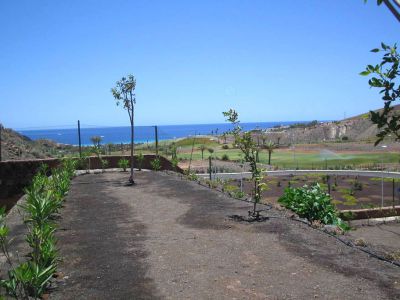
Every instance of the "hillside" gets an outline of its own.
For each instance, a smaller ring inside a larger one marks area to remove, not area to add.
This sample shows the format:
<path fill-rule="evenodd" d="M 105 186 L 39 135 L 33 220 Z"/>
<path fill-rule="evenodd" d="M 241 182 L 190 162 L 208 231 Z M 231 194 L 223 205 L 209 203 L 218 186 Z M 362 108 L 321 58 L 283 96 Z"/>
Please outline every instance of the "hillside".
<path fill-rule="evenodd" d="M 362 114 L 339 121 L 317 123 L 313 122 L 308 125 L 296 127 L 284 126 L 286 127 L 272 128 L 266 132 L 267 139 L 279 144 L 286 145 L 297 143 L 315 143 L 333 141 L 374 141 L 377 133 L 378 133 L 377 126 L 370 121 L 369 117 L 369 113 Z M 396 111 L 400 111 L 400 104 L 393 107 Z"/>
<path fill-rule="evenodd" d="M 53 157 L 57 155 L 60 148 L 58 144 L 48 140 L 42 140 L 34 141 L 25 136 L 18 133 L 11 129 L 2 128 L 1 135 L 1 148 L 2 160 L 16 160 L 38 158 L 44 158 Z"/>

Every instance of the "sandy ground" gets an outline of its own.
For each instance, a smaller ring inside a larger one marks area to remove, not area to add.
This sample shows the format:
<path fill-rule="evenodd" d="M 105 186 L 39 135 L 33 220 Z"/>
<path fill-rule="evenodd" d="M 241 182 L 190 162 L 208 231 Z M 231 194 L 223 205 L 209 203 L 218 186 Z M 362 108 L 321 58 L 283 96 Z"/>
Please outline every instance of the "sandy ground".
<path fill-rule="evenodd" d="M 348 237 L 354 241 L 362 240 L 363 244 L 365 241 L 365 246 L 371 249 L 376 253 L 384 257 L 391 259 L 396 259 L 400 262 L 400 223 L 398 221 L 380 224 L 370 225 L 373 221 L 369 222 L 366 220 L 360 220 L 356 221 L 353 221 L 351 225 L 355 230 L 348 231 Z"/>
<path fill-rule="evenodd" d="M 400 299 L 400 268 L 375 259 L 356 249 L 348 247 L 334 238 L 300 223 L 286 218 L 282 212 L 272 210 L 268 212 L 270 219 L 261 223 L 240 223 L 229 218 L 233 214 L 247 215 L 250 204 L 229 198 L 222 194 L 166 173 L 138 172 L 136 187 L 124 186 L 128 175 L 120 173 L 110 173 L 80 176 L 75 179 L 63 210 L 58 233 L 60 252 L 63 260 L 59 267 L 64 278 L 58 282 L 58 286 L 50 295 L 50 299 L 306 299 Z M 12 225 L 18 227 L 15 215 L 10 215 Z"/>

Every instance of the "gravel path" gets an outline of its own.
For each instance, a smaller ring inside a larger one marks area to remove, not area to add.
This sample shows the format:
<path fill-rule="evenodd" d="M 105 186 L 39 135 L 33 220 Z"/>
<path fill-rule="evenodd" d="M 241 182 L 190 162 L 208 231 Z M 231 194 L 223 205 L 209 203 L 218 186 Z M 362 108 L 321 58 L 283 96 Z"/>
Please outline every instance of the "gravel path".
<path fill-rule="evenodd" d="M 165 173 L 137 172 L 137 185 L 132 187 L 124 186 L 128 175 L 120 173 L 109 173 L 81 176 L 74 179 L 70 193 L 67 199 L 58 233 L 61 255 L 64 259 L 59 268 L 64 276 L 57 289 L 51 293 L 50 299 L 305 299 L 400 299 L 400 268 L 371 258 L 366 254 L 348 247 L 327 235 L 284 217 L 282 213 L 274 210 L 268 213 L 274 217 L 262 223 L 250 224 L 233 221 L 227 216 L 237 214 L 246 215 L 251 204 L 231 199 L 217 192 Z"/>

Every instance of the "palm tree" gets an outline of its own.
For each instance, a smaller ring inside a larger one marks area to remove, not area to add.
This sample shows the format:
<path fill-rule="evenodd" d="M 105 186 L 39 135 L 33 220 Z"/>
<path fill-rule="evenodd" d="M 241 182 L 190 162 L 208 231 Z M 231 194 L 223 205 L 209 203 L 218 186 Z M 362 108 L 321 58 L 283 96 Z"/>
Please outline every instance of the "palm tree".
<path fill-rule="evenodd" d="M 92 136 L 90 139 L 92 142 L 95 148 L 100 148 L 100 144 L 102 140 L 102 137 L 100 136 Z"/>
<path fill-rule="evenodd" d="M 271 165 L 271 156 L 275 148 L 276 150 L 277 146 L 275 143 L 274 143 L 270 141 L 264 145 L 264 147 L 268 152 L 268 165 Z"/>
<path fill-rule="evenodd" d="M 204 151 L 206 150 L 206 146 L 203 144 L 199 146 L 199 150 L 201 151 L 202 159 L 203 161 L 204 157 Z"/>

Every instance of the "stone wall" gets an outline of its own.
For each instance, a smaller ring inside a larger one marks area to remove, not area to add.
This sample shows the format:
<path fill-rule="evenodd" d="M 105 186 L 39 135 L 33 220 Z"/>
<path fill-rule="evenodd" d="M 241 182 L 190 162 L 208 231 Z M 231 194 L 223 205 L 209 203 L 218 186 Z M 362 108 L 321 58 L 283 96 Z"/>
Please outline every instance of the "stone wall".
<path fill-rule="evenodd" d="M 0 199 L 10 197 L 22 193 L 24 188 L 29 185 L 33 177 L 36 173 L 42 164 L 47 164 L 51 169 L 59 165 L 60 161 L 59 159 L 38 159 L 36 160 L 26 160 L 4 161 L 0 161 Z"/>
<path fill-rule="evenodd" d="M 0 161 L 0 206 L 7 201 L 1 199 L 6 199 L 17 196 L 22 194 L 25 187 L 29 185 L 32 179 L 42 164 L 46 164 L 51 168 L 55 168 L 61 163 L 61 159 L 39 159 L 35 160 L 26 160 L 4 161 Z M 107 160 L 108 164 L 107 168 L 118 168 L 118 162 L 122 157 L 130 161 L 130 156 L 102 156 L 102 159 Z M 157 157 L 154 155 L 144 155 L 144 160 L 142 164 L 142 169 L 151 169 L 151 164 L 149 163 Z M 160 155 L 161 167 L 162 170 L 173 170 L 171 162 Z M 96 157 L 90 157 L 90 169 L 100 169 L 101 165 L 99 159 Z M 178 167 L 176 171 L 182 173 L 183 171 Z M 136 161 L 134 160 L 135 168 L 136 166 Z"/>

